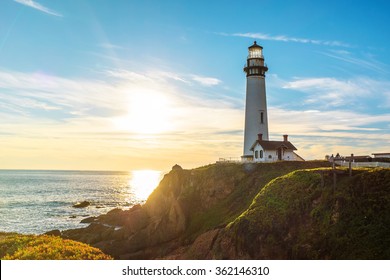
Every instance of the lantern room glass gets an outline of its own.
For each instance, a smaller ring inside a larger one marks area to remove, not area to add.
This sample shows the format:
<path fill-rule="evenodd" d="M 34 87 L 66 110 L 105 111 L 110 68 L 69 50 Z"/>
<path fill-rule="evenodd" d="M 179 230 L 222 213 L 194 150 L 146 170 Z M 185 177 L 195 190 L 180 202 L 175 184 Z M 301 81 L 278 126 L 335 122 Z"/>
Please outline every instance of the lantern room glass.
<path fill-rule="evenodd" d="M 249 53 L 248 58 L 263 58 L 262 49 L 259 47 L 254 47 L 249 49 Z"/>

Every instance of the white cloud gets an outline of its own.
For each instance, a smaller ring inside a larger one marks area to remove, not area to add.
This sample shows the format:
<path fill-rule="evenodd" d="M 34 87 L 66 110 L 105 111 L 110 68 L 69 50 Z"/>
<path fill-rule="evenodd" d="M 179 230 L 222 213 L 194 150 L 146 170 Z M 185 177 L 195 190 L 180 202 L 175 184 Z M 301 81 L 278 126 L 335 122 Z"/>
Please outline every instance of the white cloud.
<path fill-rule="evenodd" d="M 153 80 L 149 77 L 143 74 L 138 73 L 121 69 L 117 69 L 115 70 L 108 70 L 106 71 L 107 75 L 113 77 L 127 80 L 134 81 L 151 81 Z"/>
<path fill-rule="evenodd" d="M 176 73 L 167 71 L 155 70 L 154 71 L 141 74 L 121 69 L 116 69 L 114 70 L 108 70 L 106 73 L 110 76 L 123 79 L 130 80 L 146 80 L 150 82 L 155 81 L 162 81 L 167 82 L 168 80 L 172 80 L 181 82 L 190 85 L 192 80 L 201 85 L 209 87 L 218 85 L 222 83 L 222 81 L 216 78 L 190 74 Z"/>
<path fill-rule="evenodd" d="M 75 168 L 103 168 L 104 159 L 111 160 L 107 169 L 142 168 L 142 164 L 149 164 L 149 168 L 166 168 L 175 162 L 186 163 L 190 166 L 211 162 L 220 156 L 241 153 L 241 133 L 231 135 L 231 131 L 242 130 L 243 117 L 242 110 L 237 108 L 231 98 L 208 99 L 205 95 L 199 94 L 200 83 L 175 83 L 183 75 L 167 72 L 155 72 L 160 74 L 157 79 L 151 74 L 134 72 L 123 69 L 115 69 L 104 72 L 105 76 L 100 80 L 76 79 L 63 78 L 42 73 L 25 73 L 0 70 L 0 126 L 2 145 L 0 149 L 0 167 L 27 168 L 26 162 L 33 164 L 41 162 L 36 168 Z M 138 121 L 147 126 L 154 124 L 167 126 L 153 134 L 142 134 L 145 127 L 139 126 Z M 2 160 L 13 155 L 13 163 L 11 167 Z M 122 167 L 112 167 L 119 161 L 123 161 Z M 117 120 L 122 120 L 122 128 L 116 127 Z M 188 80 L 192 78 L 192 74 L 185 74 Z"/>
<path fill-rule="evenodd" d="M 74 109 L 79 110 L 92 107 L 109 109 L 114 108 L 118 108 L 117 104 L 119 96 L 117 86 L 97 80 L 70 79 L 44 74 L 46 73 L 25 73 L 9 71 L 2 71 L 0 74 L 0 89 L 3 88 L 2 99 L 15 106 L 22 107 L 23 103 L 12 102 L 15 98 L 30 99 L 31 103 L 40 101 L 45 103 L 49 102 L 55 107 L 63 110 Z"/>
<path fill-rule="evenodd" d="M 53 106 L 48 103 L 40 100 L 23 97 L 20 97 L 11 95 L 3 96 L 1 93 L 0 96 L 2 96 L 2 101 L 0 101 L 0 107 L 2 107 L 9 110 L 17 112 L 23 112 L 22 108 L 35 109 L 42 109 L 46 111 L 58 110 L 62 109 L 58 106 Z"/>
<path fill-rule="evenodd" d="M 160 71 L 152 73 L 140 73 L 122 69 L 113 69 L 105 72 L 102 80 L 64 78 L 40 73 L 28 73 L 0 71 L 0 136 L 3 144 L 0 148 L 0 162 L 13 154 L 14 168 L 23 168 L 19 163 L 41 161 L 40 169 L 46 167 L 41 154 L 57 168 L 96 168 L 103 169 L 105 160 L 114 162 L 109 169 L 138 168 L 167 168 L 175 162 L 191 167 L 215 161 L 220 157 L 239 157 L 242 151 L 244 112 L 242 107 L 237 108 L 237 103 L 244 101 L 221 95 L 217 98 L 202 92 L 205 86 L 193 80 L 195 75 Z M 280 139 L 285 133 L 290 135 L 290 139 L 298 149 L 298 153 L 307 159 L 322 158 L 326 153 L 358 154 L 375 152 L 390 149 L 389 114 L 360 113 L 340 107 L 305 110 L 269 106 L 269 127 L 271 139 Z M 320 98 L 328 93 L 342 89 L 352 96 L 358 90 L 361 97 L 369 96 L 374 91 L 370 87 L 375 86 L 375 90 L 387 86 L 383 82 L 368 80 L 363 87 L 354 80 L 341 80 L 330 78 L 308 78 L 285 82 L 278 79 L 278 85 L 283 85 L 287 88 L 302 91 L 312 99 L 318 89 Z M 142 135 L 134 131 L 134 115 L 140 117 L 148 115 L 148 109 L 155 109 L 149 120 L 159 124 L 160 118 L 170 125 L 153 135 Z M 118 118 L 124 120 L 124 129 L 117 129 L 114 124 Z M 117 162 L 123 162 L 122 167 L 114 167 Z M 155 98 L 150 107 L 147 102 L 151 98 Z M 20 150 L 29 155 L 27 161 Z M 145 96 L 141 100 L 136 96 Z M 135 107 L 135 113 L 130 112 Z"/>
<path fill-rule="evenodd" d="M 197 82 L 205 86 L 212 86 L 219 85 L 221 82 L 222 81 L 216 78 L 208 77 L 198 76 L 196 75 L 192 75 L 192 79 Z"/>
<path fill-rule="evenodd" d="M 369 54 L 363 55 L 357 58 L 358 57 L 353 56 L 353 54 L 347 51 L 339 50 L 331 50 L 328 52 L 318 52 L 324 55 L 335 59 L 362 67 L 378 73 L 385 74 L 389 74 L 389 72 L 386 68 L 386 67 L 387 66 L 380 62 L 375 60 L 372 55 Z"/>
<path fill-rule="evenodd" d="M 106 49 L 113 50 L 121 50 L 125 49 L 125 47 L 118 45 L 110 43 L 103 43 L 99 44 L 99 47 Z"/>
<path fill-rule="evenodd" d="M 283 85 L 283 89 L 290 89 L 306 93 L 308 96 L 304 103 L 309 104 L 322 104 L 323 107 L 330 107 L 334 106 L 338 107 L 343 106 L 349 106 L 358 105 L 366 102 L 367 99 L 382 99 L 381 106 L 390 106 L 390 104 L 386 104 L 386 100 L 388 99 L 390 92 L 390 82 L 386 81 L 376 80 L 364 77 L 358 77 L 350 79 L 339 79 L 328 77 L 322 77 L 320 78 L 297 78 L 293 81 L 287 82 Z"/>
<path fill-rule="evenodd" d="M 298 149 L 298 154 L 307 159 L 317 159 L 322 158 L 326 154 L 330 154 L 339 152 L 344 155 L 352 153 L 359 155 L 366 154 L 370 154 L 379 150 L 386 150 L 390 149 L 390 131 L 389 127 L 378 125 L 388 123 L 390 119 L 390 113 L 385 114 L 373 115 L 344 110 L 331 110 L 327 111 L 311 110 L 307 111 L 291 110 L 274 107 L 269 107 L 269 123 L 271 139 L 276 140 L 284 134 L 290 135 L 290 139 Z"/>
<path fill-rule="evenodd" d="M 171 72 L 167 71 L 155 71 L 149 74 L 149 75 L 158 79 L 166 80 L 166 79 L 183 82 L 183 83 L 188 84 L 190 84 L 190 82 L 187 77 L 189 75 L 185 75 Z"/>
<path fill-rule="evenodd" d="M 28 6 L 30 7 L 38 10 L 48 14 L 60 17 L 62 17 L 62 15 L 32 0 L 14 0 L 14 1 L 23 5 Z"/>
<path fill-rule="evenodd" d="M 307 44 L 312 44 L 329 46 L 346 47 L 350 47 L 350 45 L 339 41 L 333 41 L 319 40 L 303 38 L 292 37 L 284 35 L 272 35 L 261 33 L 251 33 L 247 32 L 249 33 L 236 33 L 230 34 L 224 33 L 220 33 L 221 35 L 242 37 L 256 39 L 274 41 L 289 42 L 293 42 Z"/>
<path fill-rule="evenodd" d="M 218 100 L 208 99 L 205 95 L 198 92 L 199 87 L 198 82 L 202 85 L 219 84 L 211 78 L 196 76 L 199 80 L 195 83 L 189 83 L 178 74 L 168 72 L 140 73 L 119 69 L 105 71 L 106 76 L 104 80 L 67 79 L 42 73 L 26 73 L 7 71 L 0 71 L 0 111 L 8 116 L 8 120 L 17 119 L 23 115 L 38 119 L 41 118 L 39 110 L 48 111 L 57 111 L 62 114 L 62 122 L 70 123 L 75 119 L 98 118 L 103 118 L 107 119 L 125 116 L 131 108 L 131 104 L 137 96 L 142 96 L 141 105 L 145 105 L 144 112 L 148 110 L 148 98 L 156 98 L 167 101 L 158 105 L 169 111 L 170 122 L 175 131 L 185 131 L 196 129 L 209 133 L 230 130 L 230 123 L 237 123 L 233 119 L 226 123 L 225 118 L 235 118 L 240 115 L 240 110 L 235 109 L 235 103 L 231 98 L 220 95 Z M 55 121 L 58 117 L 54 114 L 43 117 Z M 195 78 L 190 73 L 184 76 Z M 178 84 L 171 81 L 185 81 Z M 90 124 L 91 129 L 97 126 Z M 185 89 L 179 86 L 184 85 Z"/>
<path fill-rule="evenodd" d="M 330 110 L 326 111 L 312 110 L 303 111 L 297 110 L 289 110 L 277 107 L 271 107 L 269 111 L 271 123 L 275 122 L 276 126 L 272 129 L 277 133 L 282 134 L 285 129 L 289 130 L 286 132 L 297 134 L 311 136 L 322 134 L 328 135 L 331 134 L 337 134 L 341 136 L 345 133 L 349 136 L 349 133 L 357 133 L 360 137 L 362 132 L 376 133 L 382 130 L 376 126 L 379 123 L 387 123 L 390 119 L 390 114 L 384 114 L 374 115 L 355 112 L 352 110 Z"/>

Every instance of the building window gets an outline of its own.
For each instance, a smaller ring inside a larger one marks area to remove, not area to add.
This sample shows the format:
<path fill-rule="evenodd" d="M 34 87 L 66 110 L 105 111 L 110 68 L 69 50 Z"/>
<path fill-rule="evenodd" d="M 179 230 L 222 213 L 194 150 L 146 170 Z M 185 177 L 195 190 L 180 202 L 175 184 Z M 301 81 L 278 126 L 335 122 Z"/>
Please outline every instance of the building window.
<path fill-rule="evenodd" d="M 258 156 L 258 151 L 256 149 L 255 153 L 255 157 L 257 160 Z"/>
<path fill-rule="evenodd" d="M 260 157 L 262 160 L 263 156 L 263 150 L 261 150 L 260 153 Z"/>
<path fill-rule="evenodd" d="M 268 158 L 271 159 L 272 159 L 272 155 L 269 155 Z"/>

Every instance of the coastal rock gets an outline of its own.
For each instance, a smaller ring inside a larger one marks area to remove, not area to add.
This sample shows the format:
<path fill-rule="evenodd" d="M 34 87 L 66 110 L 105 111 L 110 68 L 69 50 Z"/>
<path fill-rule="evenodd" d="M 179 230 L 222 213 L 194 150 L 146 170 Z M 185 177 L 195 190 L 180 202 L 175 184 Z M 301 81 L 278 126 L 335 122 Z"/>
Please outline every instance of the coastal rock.
<path fill-rule="evenodd" d="M 123 227 L 129 232 L 134 232 L 139 230 L 143 228 L 147 225 L 149 220 L 149 216 L 145 209 L 139 205 L 135 205 L 135 206 L 128 210 L 114 209 L 110 211 L 106 214 L 100 216 L 96 218 L 94 222 L 96 222 L 112 226 L 113 227 Z"/>
<path fill-rule="evenodd" d="M 172 167 L 172 171 L 173 170 L 179 171 L 184 169 L 180 166 L 181 165 L 176 164 Z"/>
<path fill-rule="evenodd" d="M 72 206 L 72 207 L 77 208 L 84 208 L 90 206 L 91 203 L 88 201 L 82 201 L 84 202 L 77 203 Z"/>
<path fill-rule="evenodd" d="M 88 226 L 89 227 L 83 228 L 68 230 L 66 230 L 62 232 L 62 237 L 79 241 L 90 244 L 93 244 L 98 242 L 102 240 L 102 236 L 106 237 L 105 238 L 109 237 L 109 232 L 113 232 L 115 230 L 114 229 L 106 225 L 95 223 L 93 223 Z"/>
<path fill-rule="evenodd" d="M 56 230 L 52 230 L 44 233 L 44 235 L 59 236 L 61 236 L 61 231 L 57 229 Z"/>
<path fill-rule="evenodd" d="M 185 256 L 186 259 L 212 259 L 211 251 L 220 231 L 220 229 L 214 229 L 212 230 L 204 233 L 197 237 L 196 239 L 184 256 Z"/>
<path fill-rule="evenodd" d="M 80 221 L 80 223 L 91 223 L 97 221 L 97 217 L 89 217 L 87 218 L 86 218 Z"/>

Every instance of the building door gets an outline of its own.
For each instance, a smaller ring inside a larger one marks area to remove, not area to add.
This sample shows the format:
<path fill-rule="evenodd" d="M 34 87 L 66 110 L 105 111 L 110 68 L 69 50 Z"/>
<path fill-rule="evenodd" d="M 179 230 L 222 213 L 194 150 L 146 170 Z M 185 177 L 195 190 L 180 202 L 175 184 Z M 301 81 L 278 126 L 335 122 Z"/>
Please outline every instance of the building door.
<path fill-rule="evenodd" d="M 278 160 L 282 160 L 282 148 L 278 148 L 277 152 L 278 156 Z"/>

